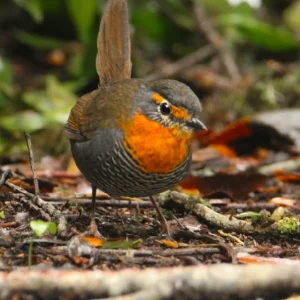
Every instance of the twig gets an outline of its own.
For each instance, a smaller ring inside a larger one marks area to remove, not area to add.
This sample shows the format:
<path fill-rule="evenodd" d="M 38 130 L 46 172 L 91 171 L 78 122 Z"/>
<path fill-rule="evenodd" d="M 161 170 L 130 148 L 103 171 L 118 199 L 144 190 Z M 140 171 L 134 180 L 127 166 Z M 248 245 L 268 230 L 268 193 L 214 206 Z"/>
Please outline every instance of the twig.
<path fill-rule="evenodd" d="M 6 186 L 14 192 L 17 193 L 21 193 L 25 195 L 30 198 L 31 201 L 36 205 L 40 207 L 45 211 L 51 216 L 58 217 L 61 215 L 61 212 L 55 208 L 52 204 L 48 203 L 38 196 L 36 196 L 33 194 L 20 187 L 13 184 L 9 182 L 6 182 L 5 185 Z"/>
<path fill-rule="evenodd" d="M 41 208 L 36 205 L 24 195 L 20 193 L 16 193 L 12 194 L 13 199 L 17 201 L 22 203 L 30 209 L 28 210 L 32 210 L 41 215 L 42 218 L 47 221 L 51 221 L 52 220 L 50 215 Z"/>
<path fill-rule="evenodd" d="M 161 68 L 159 71 L 152 74 L 146 77 L 147 80 L 155 80 L 163 78 L 169 78 L 178 74 L 181 70 L 186 69 L 190 67 L 195 65 L 196 63 L 205 59 L 212 55 L 214 51 L 214 47 L 213 47 L 209 45 L 203 47 L 196 51 L 192 53 L 173 63 L 167 65 Z"/>
<path fill-rule="evenodd" d="M 47 215 L 47 220 L 51 220 L 51 216 L 57 218 L 59 223 L 58 226 L 58 230 L 60 235 L 64 235 L 66 231 L 66 226 L 67 222 L 65 216 L 50 203 L 48 203 L 42 199 L 39 195 L 34 195 L 28 192 L 24 189 L 9 182 L 5 182 L 4 186 L 6 186 L 14 192 L 17 193 L 21 193 L 27 196 L 32 202 L 34 204 L 40 208 L 46 213 L 49 214 L 49 218 Z"/>
<path fill-rule="evenodd" d="M 272 164 L 262 166 L 257 170 L 261 173 L 265 175 L 273 175 L 275 170 L 280 170 L 286 172 L 291 172 L 296 170 L 300 168 L 300 155 L 299 157 L 295 157 L 292 159 L 286 160 L 281 162 L 277 162 Z"/>
<path fill-rule="evenodd" d="M 222 235 L 220 236 L 228 237 L 233 240 L 236 244 L 240 246 L 244 246 L 244 242 L 242 241 L 237 237 L 229 233 L 227 233 L 223 232 L 220 228 L 218 231 L 218 234 Z"/>
<path fill-rule="evenodd" d="M 155 256 L 157 255 L 165 257 L 174 256 L 176 257 L 181 256 L 195 255 L 206 254 L 211 254 L 220 253 L 220 250 L 216 247 L 193 247 L 193 248 L 171 249 L 161 250 L 163 249 L 143 250 L 125 250 L 103 249 L 98 249 L 98 253 L 103 255 L 114 254 L 118 253 L 120 255 L 128 255 L 130 252 L 130 255 L 137 257 L 146 256 Z"/>
<path fill-rule="evenodd" d="M 275 209 L 278 205 L 271 203 L 256 202 L 238 203 L 225 203 L 224 201 L 223 205 L 221 202 L 217 203 L 218 202 L 214 200 L 216 199 L 210 199 L 209 203 L 213 206 L 226 208 L 224 209 L 230 209 L 253 210 L 259 210 L 264 209 L 271 210 Z"/>
<path fill-rule="evenodd" d="M 33 153 L 31 139 L 30 134 L 26 132 L 24 132 L 25 140 L 26 138 L 27 147 L 29 152 L 29 156 L 30 166 L 33 174 L 33 178 L 35 190 L 35 195 L 39 195 L 40 194 L 38 181 L 36 173 L 34 158 Z"/>
<path fill-rule="evenodd" d="M 19 225 L 19 223 L 17 222 L 8 222 L 6 223 L 0 223 L 0 228 L 15 227 Z"/>
<path fill-rule="evenodd" d="M 0 180 L 0 188 L 6 183 L 7 179 L 12 178 L 13 176 L 13 175 L 11 171 L 12 170 L 7 170 L 5 171 L 4 171 Z"/>
<path fill-rule="evenodd" d="M 200 30 L 204 33 L 211 44 L 216 50 L 218 52 L 221 59 L 229 75 L 234 82 L 238 82 L 241 77 L 237 66 L 231 54 L 227 44 L 215 29 L 213 25 L 210 21 L 203 6 L 196 2 L 195 1 L 194 8 L 194 12 L 196 21 Z"/>
<path fill-rule="evenodd" d="M 148 201 L 143 201 L 139 202 L 124 200 L 120 199 L 120 200 L 111 199 L 113 200 L 96 200 L 96 205 L 98 205 L 102 207 L 107 207 L 128 208 L 138 208 L 136 207 L 145 208 L 153 208 L 152 202 Z M 62 198 L 54 197 L 56 198 L 47 197 L 43 197 L 44 200 L 54 205 L 61 204 L 65 203 L 67 201 L 74 204 L 74 203 L 82 205 L 91 205 L 91 199 L 81 198 Z"/>
<path fill-rule="evenodd" d="M 192 237 L 198 239 L 204 240 L 208 240 L 209 242 L 213 241 L 217 245 L 225 249 L 225 250 L 231 258 L 233 264 L 237 264 L 236 251 L 228 244 L 223 241 L 219 236 L 215 235 L 210 235 L 212 234 L 207 235 L 202 233 L 198 233 L 193 231 L 189 231 L 188 234 L 190 235 L 190 239 Z M 176 235 L 179 236 L 184 232 L 182 230 L 181 232 L 177 232 Z"/>
<path fill-rule="evenodd" d="M 65 216 L 52 205 L 53 204 L 48 203 L 38 196 L 40 195 L 38 180 L 37 178 L 35 166 L 31 140 L 29 133 L 25 132 L 24 135 L 26 140 L 29 153 L 30 166 L 33 174 L 34 185 L 35 189 L 35 195 L 28 195 L 31 194 L 27 192 L 27 194 L 33 203 L 40 207 L 40 208 L 46 212 L 51 216 L 53 216 L 57 218 L 59 223 L 58 226 L 58 231 L 61 236 L 65 235 L 66 233 L 66 226 L 67 222 Z"/>
<path fill-rule="evenodd" d="M 186 248 L 170 249 L 163 249 L 159 248 L 150 250 L 143 250 L 133 249 L 129 250 L 117 249 L 96 249 L 91 245 L 81 240 L 81 239 L 78 235 L 75 236 L 69 241 L 68 246 L 65 250 L 67 250 L 70 257 L 77 256 L 88 256 L 96 252 L 98 256 L 115 256 L 113 255 L 125 256 L 129 255 L 132 257 L 140 257 L 157 256 L 168 257 L 173 256 L 177 257 L 180 256 L 212 254 L 220 253 L 219 247 L 195 246 Z"/>
<path fill-rule="evenodd" d="M 166 202 L 170 201 L 174 201 L 178 204 L 184 206 L 184 209 L 188 211 L 192 209 L 192 212 L 197 216 L 209 223 L 225 230 L 233 231 L 242 233 L 246 234 L 265 233 L 270 233 L 279 234 L 278 227 L 276 223 L 275 223 L 270 226 L 263 228 L 253 226 L 250 222 L 239 220 L 233 217 L 229 219 L 229 217 L 223 215 L 218 213 L 206 206 L 200 203 L 195 199 L 181 193 L 168 191 L 159 195 L 159 200 L 162 206 L 166 204 Z"/>
<path fill-rule="evenodd" d="M 124 296 L 129 300 L 136 300 L 185 299 L 199 299 L 200 294 L 202 299 L 244 299 L 265 298 L 270 299 L 287 297 L 300 291 L 300 268 L 288 264 L 239 265 L 217 264 L 219 265 L 184 267 L 157 269 L 153 268 L 144 270 L 129 269 L 117 272 L 107 271 L 80 271 L 48 270 L 26 271 L 17 270 L 10 273 L 0 272 L 0 298 L 4 300 L 13 298 L 18 295 L 26 294 L 39 299 L 88 299 L 97 298 L 114 299 L 118 296 Z"/>

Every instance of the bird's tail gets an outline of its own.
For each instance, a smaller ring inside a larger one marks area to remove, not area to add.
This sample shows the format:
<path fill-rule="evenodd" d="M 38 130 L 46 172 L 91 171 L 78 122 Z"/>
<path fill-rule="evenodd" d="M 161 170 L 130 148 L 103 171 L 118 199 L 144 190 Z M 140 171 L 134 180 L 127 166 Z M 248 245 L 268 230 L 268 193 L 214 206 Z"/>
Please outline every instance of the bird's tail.
<path fill-rule="evenodd" d="M 96 67 L 99 77 L 101 86 L 117 81 L 131 77 L 131 48 L 128 18 L 128 12 L 126 0 L 109 0 L 100 24 L 97 42 L 98 52 L 96 60 Z"/>

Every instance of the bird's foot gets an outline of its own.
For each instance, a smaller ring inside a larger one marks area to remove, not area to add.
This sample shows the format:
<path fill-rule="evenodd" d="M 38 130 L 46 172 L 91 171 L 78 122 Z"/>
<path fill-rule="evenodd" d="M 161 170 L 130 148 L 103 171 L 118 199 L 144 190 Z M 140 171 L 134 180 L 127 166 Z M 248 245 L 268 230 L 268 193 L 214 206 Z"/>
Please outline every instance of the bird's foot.
<path fill-rule="evenodd" d="M 95 219 L 93 218 L 92 218 L 90 223 L 88 231 L 87 230 L 86 235 L 102 239 L 104 238 L 100 233 L 98 230 L 97 224 Z"/>
<path fill-rule="evenodd" d="M 159 234 L 160 238 L 164 238 L 169 240 L 173 240 L 173 238 L 172 238 L 169 225 L 166 219 L 164 218 L 162 219 L 161 217 L 161 227 L 162 231 Z"/>

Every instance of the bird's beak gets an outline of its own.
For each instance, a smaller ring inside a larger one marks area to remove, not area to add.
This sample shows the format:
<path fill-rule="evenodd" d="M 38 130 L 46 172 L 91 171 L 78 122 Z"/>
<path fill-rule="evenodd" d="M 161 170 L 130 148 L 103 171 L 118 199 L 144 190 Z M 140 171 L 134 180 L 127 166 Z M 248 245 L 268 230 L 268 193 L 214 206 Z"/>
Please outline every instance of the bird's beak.
<path fill-rule="evenodd" d="M 198 119 L 196 118 L 191 118 L 190 120 L 186 122 L 186 125 L 191 128 L 197 130 L 207 130 L 206 126 Z"/>

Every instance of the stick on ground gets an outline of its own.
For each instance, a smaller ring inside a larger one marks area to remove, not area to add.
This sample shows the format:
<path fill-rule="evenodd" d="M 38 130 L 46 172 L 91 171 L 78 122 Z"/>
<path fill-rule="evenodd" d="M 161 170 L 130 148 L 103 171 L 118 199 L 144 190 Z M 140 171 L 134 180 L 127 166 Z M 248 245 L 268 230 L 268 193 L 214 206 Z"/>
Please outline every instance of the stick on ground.
<path fill-rule="evenodd" d="M 130 269 L 117 272 L 107 271 L 73 271 L 57 270 L 25 271 L 17 270 L 10 273 L 0 273 L 0 298 L 4 300 L 11 299 L 15 296 L 25 294 L 37 299 L 89 299 L 96 298 L 115 299 L 123 295 L 129 300 L 136 300 L 185 299 L 253 299 L 258 298 L 275 299 L 287 297 L 300 291 L 300 269 L 294 265 L 279 264 L 249 265 L 238 265 L 218 264 L 218 265 L 157 269 L 136 270 Z"/>
<path fill-rule="evenodd" d="M 29 156 L 30 166 L 33 174 L 33 178 L 35 191 L 35 195 L 39 195 L 40 191 L 39 190 L 39 186 L 37 177 L 36 172 L 34 158 L 32 147 L 31 138 L 30 134 L 26 132 L 24 132 L 25 140 L 26 138 L 27 147 L 29 152 Z"/>

